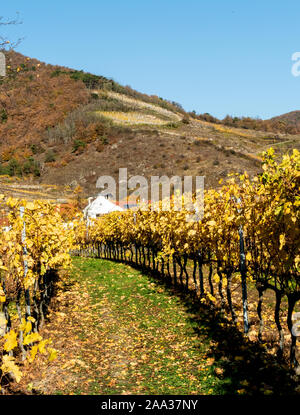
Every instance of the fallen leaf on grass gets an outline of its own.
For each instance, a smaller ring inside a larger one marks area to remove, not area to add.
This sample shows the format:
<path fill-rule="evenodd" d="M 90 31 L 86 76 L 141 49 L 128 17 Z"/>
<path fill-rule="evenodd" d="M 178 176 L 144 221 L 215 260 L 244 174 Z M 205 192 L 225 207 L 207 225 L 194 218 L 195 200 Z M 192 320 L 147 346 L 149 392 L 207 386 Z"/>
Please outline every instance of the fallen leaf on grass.
<path fill-rule="evenodd" d="M 206 365 L 210 366 L 214 363 L 215 359 L 213 358 L 208 358 L 205 363 Z"/>
<path fill-rule="evenodd" d="M 223 376 L 224 372 L 224 369 L 220 368 L 215 368 L 214 372 L 215 372 L 216 375 L 220 377 Z"/>

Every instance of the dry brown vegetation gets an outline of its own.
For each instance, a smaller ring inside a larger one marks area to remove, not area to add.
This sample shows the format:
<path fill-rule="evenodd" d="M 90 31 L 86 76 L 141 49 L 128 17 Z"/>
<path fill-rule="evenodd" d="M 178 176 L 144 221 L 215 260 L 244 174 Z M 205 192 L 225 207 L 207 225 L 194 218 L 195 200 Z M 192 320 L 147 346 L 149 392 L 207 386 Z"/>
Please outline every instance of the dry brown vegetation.
<path fill-rule="evenodd" d="M 294 148 L 299 148 L 299 135 L 293 135 L 281 130 L 258 131 L 258 127 L 265 130 L 259 120 L 255 125 L 244 118 L 242 123 L 228 118 L 222 123 L 213 119 L 186 113 L 178 104 L 140 93 L 106 78 L 43 63 L 14 52 L 7 52 L 8 76 L 2 80 L 0 87 L 0 134 L 1 174 L 30 178 L 35 182 L 63 186 L 69 186 L 74 190 L 79 184 L 87 195 L 96 193 L 95 182 L 100 175 L 111 175 L 117 179 L 119 167 L 127 167 L 129 176 L 139 174 L 148 178 L 153 175 L 204 175 L 206 186 L 214 186 L 231 171 L 242 172 L 246 170 L 251 174 L 257 173 L 260 165 L 260 153 L 272 145 L 280 154 Z M 153 124 L 138 125 L 129 117 L 133 112 L 142 120 L 156 120 Z M 104 114 L 116 114 L 127 123 L 119 123 Z"/>
<path fill-rule="evenodd" d="M 249 129 L 258 131 L 262 131 L 275 133 L 296 134 L 300 134 L 300 111 L 292 111 L 292 112 L 275 117 L 270 119 L 264 120 L 258 118 L 244 117 L 233 117 L 228 115 L 222 120 L 217 119 L 208 113 L 201 114 L 197 116 L 194 114 L 190 114 L 200 120 L 206 121 L 217 124 L 221 124 L 237 128 Z"/>
<path fill-rule="evenodd" d="M 3 162 L 13 159 L 20 160 L 46 150 L 41 144 L 41 137 L 46 130 L 61 122 L 68 113 L 79 105 L 88 101 L 88 93 L 83 83 L 73 80 L 67 74 L 57 78 L 51 76 L 55 67 L 40 62 L 34 59 L 30 59 L 14 52 L 6 52 L 7 58 L 8 74 L 2 81 L 0 92 L 0 111 L 1 115 L 0 132 L 1 157 Z"/>

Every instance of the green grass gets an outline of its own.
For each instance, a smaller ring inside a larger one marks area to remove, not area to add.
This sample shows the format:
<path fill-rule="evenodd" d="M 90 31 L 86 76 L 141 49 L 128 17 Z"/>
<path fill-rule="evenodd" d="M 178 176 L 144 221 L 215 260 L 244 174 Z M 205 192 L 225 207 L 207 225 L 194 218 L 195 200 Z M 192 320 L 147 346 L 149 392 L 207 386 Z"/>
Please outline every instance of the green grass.
<path fill-rule="evenodd" d="M 280 366 L 274 357 L 268 355 L 263 345 L 251 342 L 221 314 L 206 305 L 167 285 L 155 278 L 125 264 L 106 260 L 79 258 L 73 258 L 73 269 L 69 284 L 79 288 L 75 310 L 75 321 L 66 329 L 74 342 L 78 344 L 76 357 L 79 361 L 68 374 L 70 380 L 66 382 L 63 390 L 58 386 L 54 393 L 73 394 L 93 394 L 97 395 L 132 394 L 190 395 L 229 394 L 293 394 L 297 386 L 290 376 L 285 366 Z M 82 304 L 77 302 L 81 296 Z M 68 356 L 69 360 L 76 356 Z"/>
<path fill-rule="evenodd" d="M 100 317 L 106 314 L 105 307 L 109 308 L 108 328 L 104 327 L 107 334 L 107 339 L 103 338 L 103 347 L 111 348 L 111 339 L 115 339 L 118 344 L 117 348 L 112 347 L 112 351 L 119 352 L 120 363 L 124 363 L 124 376 L 120 376 L 108 371 L 107 382 L 97 378 L 97 367 L 95 367 L 95 379 L 90 385 L 90 394 L 112 394 L 125 392 L 132 393 L 159 394 L 218 394 L 223 392 L 222 385 L 228 383 L 228 379 L 219 379 L 214 373 L 215 365 L 206 356 L 210 346 L 210 337 L 196 334 L 197 322 L 193 319 L 194 315 L 188 312 L 180 299 L 169 293 L 167 289 L 157 284 L 147 276 L 136 270 L 126 265 L 103 260 L 75 258 L 73 276 L 76 280 L 86 284 L 94 306 L 94 313 Z M 99 324 L 96 318 L 94 324 Z M 80 394 L 80 389 L 75 392 Z"/>

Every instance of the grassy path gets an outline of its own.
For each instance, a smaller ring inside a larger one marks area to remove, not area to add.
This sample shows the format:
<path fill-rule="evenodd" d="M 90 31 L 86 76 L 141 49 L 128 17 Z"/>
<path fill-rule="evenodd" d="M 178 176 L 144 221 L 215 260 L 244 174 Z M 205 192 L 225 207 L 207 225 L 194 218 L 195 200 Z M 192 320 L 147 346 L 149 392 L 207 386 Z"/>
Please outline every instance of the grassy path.
<path fill-rule="evenodd" d="M 279 372 L 269 365 L 264 356 L 256 355 L 256 349 L 243 345 L 243 340 L 220 320 L 204 307 L 199 311 L 199 304 L 195 304 L 191 301 L 184 302 L 178 295 L 148 276 L 126 265 L 105 260 L 74 258 L 72 276 L 61 282 L 57 295 L 57 303 L 42 334 L 53 339 L 53 345 L 58 351 L 58 358 L 50 363 L 40 359 L 34 371 L 27 372 L 19 387 L 29 393 L 57 394 L 188 394 L 261 393 L 277 393 L 277 387 L 271 384 L 275 379 L 278 384 L 278 390 L 284 393 L 283 386 L 290 388 L 289 384 L 279 376 Z"/>
<path fill-rule="evenodd" d="M 220 390 L 221 382 L 213 373 L 212 361 L 205 358 L 210 344 L 207 339 L 199 338 L 194 330 L 193 323 L 181 302 L 139 272 L 126 265 L 106 261 L 75 259 L 76 270 L 74 275 L 87 286 L 93 309 L 91 330 L 97 328 L 98 364 L 93 366 L 95 377 L 89 384 L 89 393 L 102 394 L 128 393 L 159 394 L 199 394 L 216 393 Z M 75 393 L 85 392 L 78 389 Z M 83 331 L 82 336 L 89 335 Z M 81 359 L 85 359 L 84 352 Z"/>

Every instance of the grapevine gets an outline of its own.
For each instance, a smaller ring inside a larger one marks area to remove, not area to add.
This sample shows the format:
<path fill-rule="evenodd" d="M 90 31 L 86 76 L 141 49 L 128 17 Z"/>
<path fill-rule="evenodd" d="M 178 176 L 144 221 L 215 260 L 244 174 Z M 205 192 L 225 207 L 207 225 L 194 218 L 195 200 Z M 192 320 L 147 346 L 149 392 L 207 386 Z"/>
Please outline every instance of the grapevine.
<path fill-rule="evenodd" d="M 287 299 L 288 305 L 286 320 L 291 337 L 290 348 L 290 363 L 297 367 L 296 350 L 297 339 L 293 333 L 293 325 L 292 318 L 295 307 L 300 298 L 300 233 L 299 229 L 300 183 L 300 153 L 295 149 L 291 155 L 286 154 L 280 162 L 276 162 L 274 150 L 270 149 L 263 154 L 262 174 L 251 179 L 247 173 L 240 175 L 231 175 L 219 189 L 209 189 L 205 191 L 204 200 L 205 211 L 201 220 L 194 222 L 185 220 L 190 213 L 186 207 L 178 211 L 175 207 L 177 195 L 172 198 L 169 209 L 163 209 L 164 204 L 171 201 L 159 202 L 157 206 L 138 207 L 135 211 L 115 212 L 90 221 L 89 226 L 81 219 L 74 226 L 78 253 L 131 262 L 151 269 L 185 290 L 193 289 L 199 294 L 201 302 L 207 300 L 215 304 L 219 296 L 222 311 L 228 311 L 234 324 L 237 324 L 237 313 L 232 301 L 232 284 L 241 283 L 241 234 L 245 245 L 246 282 L 257 289 L 259 297 L 257 308 L 259 320 L 258 340 L 262 342 L 263 334 L 262 304 L 265 290 L 272 290 L 276 296 L 274 319 L 278 332 L 279 345 L 278 356 L 283 354 L 284 335 L 280 318 L 280 309 L 283 297 Z M 247 309 L 243 318 L 247 318 Z M 184 199 L 193 197 L 185 195 Z M 195 207 L 198 201 L 194 198 Z"/>
<path fill-rule="evenodd" d="M 43 339 L 39 332 L 44 322 L 53 291 L 58 269 L 70 267 L 70 257 L 69 252 L 72 248 L 72 231 L 66 233 L 62 219 L 55 206 L 43 201 L 27 202 L 23 200 L 10 199 L 6 201 L 2 200 L 2 207 L 9 211 L 8 216 L 8 229 L 1 231 L 0 240 L 0 300 L 2 307 L 0 318 L 1 335 L 0 340 L 0 381 L 7 375 L 14 378 L 18 382 L 22 375 L 18 362 L 20 355 L 23 361 L 33 362 L 37 353 L 48 354 L 49 361 L 56 357 L 56 351 L 52 348 L 50 339 Z"/>

